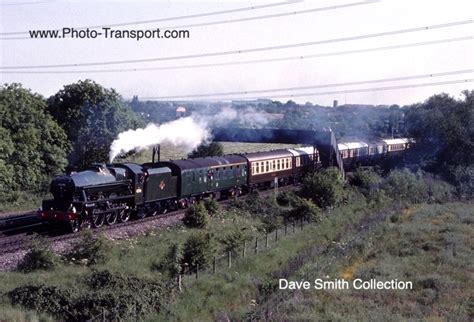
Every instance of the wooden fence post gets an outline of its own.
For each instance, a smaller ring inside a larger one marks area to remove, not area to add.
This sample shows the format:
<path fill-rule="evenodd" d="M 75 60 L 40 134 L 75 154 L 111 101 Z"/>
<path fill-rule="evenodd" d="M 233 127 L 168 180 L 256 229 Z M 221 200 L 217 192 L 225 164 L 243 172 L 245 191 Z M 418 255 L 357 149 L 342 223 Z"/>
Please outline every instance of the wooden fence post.
<path fill-rule="evenodd" d="M 255 254 L 257 254 L 258 250 L 258 237 L 256 237 L 255 240 Z"/>
<path fill-rule="evenodd" d="M 246 250 L 246 241 L 244 240 L 243 244 L 242 257 L 245 258 Z"/>
<path fill-rule="evenodd" d="M 199 277 L 199 264 L 196 264 L 196 279 L 200 278 Z"/>
<path fill-rule="evenodd" d="M 178 291 L 181 292 L 182 292 L 182 275 L 180 274 L 179 273 L 177 277 Z"/>
<path fill-rule="evenodd" d="M 266 233 L 265 236 L 265 248 L 268 248 L 268 233 Z"/>
<path fill-rule="evenodd" d="M 278 240 L 278 227 L 275 231 L 275 242 L 279 241 Z"/>
<path fill-rule="evenodd" d="M 213 274 L 217 273 L 216 272 L 216 256 L 214 256 L 213 261 Z"/>
<path fill-rule="evenodd" d="M 232 252 L 230 250 L 228 253 L 228 268 L 230 268 L 232 264 L 232 254 L 231 256 Z"/>

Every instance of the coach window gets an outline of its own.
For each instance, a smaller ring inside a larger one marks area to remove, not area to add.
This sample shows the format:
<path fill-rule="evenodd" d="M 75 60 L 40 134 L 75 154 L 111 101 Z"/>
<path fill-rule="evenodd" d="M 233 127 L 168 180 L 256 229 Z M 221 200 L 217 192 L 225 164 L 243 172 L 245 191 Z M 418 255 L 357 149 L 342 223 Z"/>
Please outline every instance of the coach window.
<path fill-rule="evenodd" d="M 268 172 L 269 170 L 269 162 L 267 161 L 265 161 L 265 171 Z"/>

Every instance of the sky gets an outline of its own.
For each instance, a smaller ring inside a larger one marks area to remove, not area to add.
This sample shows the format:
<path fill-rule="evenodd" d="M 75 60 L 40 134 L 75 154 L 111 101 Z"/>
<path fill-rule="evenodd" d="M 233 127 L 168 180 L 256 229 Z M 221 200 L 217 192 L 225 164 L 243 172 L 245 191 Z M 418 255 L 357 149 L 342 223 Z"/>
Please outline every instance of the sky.
<path fill-rule="evenodd" d="M 108 1 L 0 0 L 1 83 L 17 82 L 46 97 L 54 94 L 65 85 L 86 79 L 91 79 L 108 88 L 115 88 L 126 100 L 137 94 L 139 99 L 172 97 L 191 100 L 222 100 L 262 98 L 330 105 L 336 100 L 341 104 L 409 104 L 423 101 L 433 94 L 444 92 L 461 99 L 463 89 L 473 89 L 474 69 L 474 2 L 470 0 L 386 0 L 374 1 L 358 0 L 188 1 Z M 27 30 L 74 28 L 109 25 L 118 24 L 113 30 L 189 29 L 189 39 L 107 39 L 100 37 L 94 39 L 28 39 Z M 126 61 L 139 60 L 133 63 L 74 66 L 80 64 Z M 422 27 L 420 31 L 404 32 L 373 36 L 377 34 Z M 148 23 L 127 24 L 160 19 L 168 20 Z M 71 65 L 63 67 L 33 67 L 45 65 Z M 450 24 L 450 27 L 430 28 L 423 27 Z M 201 55 L 194 58 L 176 58 L 185 55 Z M 365 50 L 389 46 L 384 50 Z M 431 83 L 439 83 L 435 86 L 423 86 Z"/>

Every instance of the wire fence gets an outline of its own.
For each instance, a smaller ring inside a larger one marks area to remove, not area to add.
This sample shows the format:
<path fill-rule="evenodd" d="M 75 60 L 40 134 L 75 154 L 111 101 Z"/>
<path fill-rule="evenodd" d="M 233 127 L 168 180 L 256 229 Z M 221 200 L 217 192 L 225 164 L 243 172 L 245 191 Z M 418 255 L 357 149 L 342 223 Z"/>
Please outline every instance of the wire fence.
<path fill-rule="evenodd" d="M 207 278 L 214 274 L 228 270 L 238 264 L 238 262 L 246 258 L 266 251 L 274 247 L 280 241 L 284 239 L 288 236 L 304 230 L 304 227 L 313 222 L 306 219 L 302 218 L 301 219 L 285 223 L 284 226 L 267 233 L 257 235 L 245 240 L 241 246 L 229 251 L 221 252 L 214 255 L 211 261 L 204 265 L 196 265 L 193 267 L 185 268 L 183 274 L 178 276 L 176 283 L 179 290 L 190 287 L 194 282 L 202 278 Z"/>

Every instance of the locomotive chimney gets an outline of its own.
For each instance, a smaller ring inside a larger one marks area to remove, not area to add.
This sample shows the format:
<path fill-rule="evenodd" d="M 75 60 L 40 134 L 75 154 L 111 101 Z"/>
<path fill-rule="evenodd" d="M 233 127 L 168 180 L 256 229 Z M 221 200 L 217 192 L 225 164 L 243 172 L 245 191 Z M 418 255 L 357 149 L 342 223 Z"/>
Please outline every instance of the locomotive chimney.
<path fill-rule="evenodd" d="M 159 144 L 155 146 L 154 145 L 153 150 L 152 159 L 152 163 L 159 162 L 160 160 L 160 144 Z M 156 156 L 156 162 L 155 159 L 155 154 Z"/>

